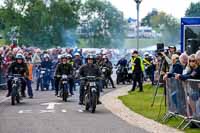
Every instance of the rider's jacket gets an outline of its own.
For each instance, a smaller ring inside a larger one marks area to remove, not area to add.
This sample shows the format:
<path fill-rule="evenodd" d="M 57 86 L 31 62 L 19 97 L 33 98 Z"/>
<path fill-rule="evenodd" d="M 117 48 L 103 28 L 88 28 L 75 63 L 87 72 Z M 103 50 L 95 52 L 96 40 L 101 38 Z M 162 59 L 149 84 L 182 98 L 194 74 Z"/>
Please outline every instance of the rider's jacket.
<path fill-rule="evenodd" d="M 117 64 L 117 66 L 120 65 L 122 67 L 126 67 L 128 62 L 127 61 L 126 59 L 120 59 Z"/>
<path fill-rule="evenodd" d="M 40 68 L 41 66 L 41 68 L 52 69 L 53 65 L 54 64 L 50 61 L 42 61 Z"/>
<path fill-rule="evenodd" d="M 86 65 L 82 65 L 80 68 L 80 69 L 79 73 L 81 77 L 92 76 L 100 77 L 101 76 L 101 72 L 98 66 L 94 64 L 84 64 Z"/>
<path fill-rule="evenodd" d="M 81 58 L 78 58 L 73 60 L 74 64 L 74 67 L 77 69 L 81 68 L 80 67 L 83 63 Z"/>
<path fill-rule="evenodd" d="M 28 69 L 27 64 L 23 62 L 23 63 L 20 64 L 16 62 L 14 62 L 9 66 L 8 70 L 8 74 L 20 74 L 22 76 L 27 76 L 28 77 L 29 76 L 29 72 Z"/>
<path fill-rule="evenodd" d="M 60 75 L 64 74 L 68 75 L 72 75 L 73 69 L 73 68 L 71 64 L 67 63 L 65 64 L 62 63 L 58 64 L 58 65 L 56 69 L 55 74 L 56 75 Z"/>

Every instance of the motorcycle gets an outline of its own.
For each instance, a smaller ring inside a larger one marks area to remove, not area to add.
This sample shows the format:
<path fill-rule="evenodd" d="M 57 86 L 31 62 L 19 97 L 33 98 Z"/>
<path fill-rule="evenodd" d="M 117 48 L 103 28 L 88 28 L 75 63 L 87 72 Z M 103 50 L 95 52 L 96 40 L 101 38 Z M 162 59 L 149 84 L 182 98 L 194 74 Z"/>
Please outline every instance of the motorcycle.
<path fill-rule="evenodd" d="M 59 91 L 59 97 L 61 97 L 63 101 L 67 102 L 67 100 L 69 96 L 69 77 L 67 75 L 63 74 L 64 75 L 57 75 L 57 77 L 61 77 L 61 79 L 59 85 L 59 89 L 60 93 Z"/>
<path fill-rule="evenodd" d="M 21 98 L 22 99 L 20 95 L 21 87 L 21 78 L 24 78 L 19 74 L 13 74 L 12 76 L 8 76 L 8 79 L 9 77 L 12 81 L 11 80 L 12 85 L 11 98 L 11 105 L 15 105 L 17 103 L 15 102 L 20 103 Z"/>
<path fill-rule="evenodd" d="M 105 67 L 103 67 L 101 68 L 103 75 L 103 88 L 106 88 L 104 87 L 108 88 L 109 81 L 107 77 L 109 76 L 109 68 Z"/>
<path fill-rule="evenodd" d="M 97 102 L 97 87 L 96 82 L 98 79 L 97 77 L 93 76 L 85 76 L 87 77 L 83 77 L 79 79 L 87 81 L 86 82 L 85 89 L 84 100 L 85 110 L 91 110 L 91 113 L 95 113 Z"/>
<path fill-rule="evenodd" d="M 127 81 L 128 83 L 132 83 L 132 68 L 130 66 L 128 69 Z"/>
<path fill-rule="evenodd" d="M 117 75 L 117 79 L 116 80 L 117 84 L 120 84 L 122 82 L 124 85 L 127 78 L 127 72 L 128 74 L 127 69 L 128 68 L 119 66 L 117 69 L 116 73 Z"/>

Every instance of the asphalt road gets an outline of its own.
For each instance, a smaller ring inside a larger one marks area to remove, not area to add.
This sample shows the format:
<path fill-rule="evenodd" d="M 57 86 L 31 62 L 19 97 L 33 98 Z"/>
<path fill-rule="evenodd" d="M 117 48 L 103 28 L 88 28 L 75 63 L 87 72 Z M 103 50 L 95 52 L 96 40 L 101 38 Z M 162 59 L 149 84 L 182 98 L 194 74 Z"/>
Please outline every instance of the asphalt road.
<path fill-rule="evenodd" d="M 98 105 L 97 108 L 96 113 L 94 114 L 85 111 L 83 106 L 78 105 L 78 90 L 75 95 L 69 99 L 69 102 L 64 102 L 59 98 L 55 97 L 53 91 L 46 91 L 42 92 L 38 91 L 34 93 L 34 99 L 30 99 L 26 98 L 20 104 L 13 106 L 11 105 L 10 98 L 6 98 L 3 96 L 3 92 L 0 92 L 0 133 L 147 133 L 144 130 L 130 125 L 113 114 L 109 111 L 102 105 Z M 107 89 L 104 93 L 111 91 L 111 89 Z"/>

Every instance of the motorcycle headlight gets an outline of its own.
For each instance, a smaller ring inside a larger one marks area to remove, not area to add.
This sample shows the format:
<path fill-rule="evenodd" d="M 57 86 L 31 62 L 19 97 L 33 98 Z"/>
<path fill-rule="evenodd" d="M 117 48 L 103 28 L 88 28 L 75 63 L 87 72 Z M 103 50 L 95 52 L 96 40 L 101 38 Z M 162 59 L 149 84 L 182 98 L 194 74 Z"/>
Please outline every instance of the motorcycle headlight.
<path fill-rule="evenodd" d="M 46 71 L 41 71 L 41 74 L 44 74 L 45 72 Z"/>

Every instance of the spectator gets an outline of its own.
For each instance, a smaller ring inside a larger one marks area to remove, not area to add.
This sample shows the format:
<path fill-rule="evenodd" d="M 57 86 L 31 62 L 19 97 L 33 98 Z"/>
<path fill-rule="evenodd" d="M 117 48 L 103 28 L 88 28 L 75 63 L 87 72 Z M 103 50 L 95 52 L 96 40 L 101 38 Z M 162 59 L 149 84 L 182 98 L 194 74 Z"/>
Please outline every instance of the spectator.
<path fill-rule="evenodd" d="M 184 80 L 191 79 L 200 79 L 200 66 L 197 62 L 197 59 L 199 59 L 199 56 L 195 58 L 195 54 L 193 54 L 189 56 L 189 66 L 191 70 L 191 71 L 186 74 L 182 75 L 178 74 L 176 74 L 175 78 L 176 76 L 176 79 Z"/>
<path fill-rule="evenodd" d="M 175 77 L 175 74 L 182 74 L 183 70 L 183 68 L 181 64 L 180 65 L 179 56 L 177 54 L 173 54 L 171 58 L 172 66 L 170 71 L 166 74 L 164 74 L 166 75 L 162 78 L 166 80 L 168 78 Z"/>
<path fill-rule="evenodd" d="M 188 58 L 189 58 L 187 54 L 186 53 L 182 53 L 179 58 L 180 62 L 183 67 L 183 74 L 182 72 L 183 75 L 188 73 L 190 70 L 190 68 L 188 66 Z"/>

